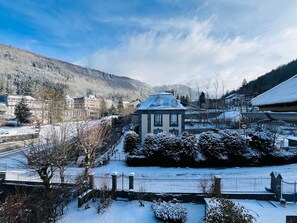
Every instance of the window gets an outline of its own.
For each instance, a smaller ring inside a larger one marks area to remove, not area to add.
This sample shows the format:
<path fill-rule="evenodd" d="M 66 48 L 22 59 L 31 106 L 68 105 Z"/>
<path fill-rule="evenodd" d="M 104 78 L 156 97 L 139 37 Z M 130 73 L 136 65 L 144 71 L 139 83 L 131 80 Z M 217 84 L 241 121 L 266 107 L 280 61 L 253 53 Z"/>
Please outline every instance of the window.
<path fill-rule="evenodd" d="M 163 130 L 158 128 L 156 129 L 154 129 L 153 133 L 156 134 L 163 132 Z"/>
<path fill-rule="evenodd" d="M 170 114 L 170 126 L 178 126 L 178 114 Z"/>
<path fill-rule="evenodd" d="M 174 129 L 168 131 L 173 135 L 178 136 L 179 132 L 178 130 Z"/>
<path fill-rule="evenodd" d="M 162 126 L 162 114 L 154 114 L 154 126 Z"/>

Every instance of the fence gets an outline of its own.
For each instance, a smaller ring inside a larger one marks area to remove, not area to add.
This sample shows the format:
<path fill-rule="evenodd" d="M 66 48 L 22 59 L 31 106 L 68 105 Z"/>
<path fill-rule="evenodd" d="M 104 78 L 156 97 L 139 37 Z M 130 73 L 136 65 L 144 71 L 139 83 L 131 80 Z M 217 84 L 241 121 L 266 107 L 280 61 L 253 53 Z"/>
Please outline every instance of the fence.
<path fill-rule="evenodd" d="M 116 143 L 103 154 L 99 157 L 99 160 L 103 160 L 110 161 L 108 160 L 115 161 L 125 161 L 125 154 L 122 152 L 117 151 L 117 148 L 123 140 L 123 135 Z"/>
<path fill-rule="evenodd" d="M 137 192 L 167 193 L 211 193 L 214 189 L 214 178 L 164 178 L 146 177 L 142 177 L 134 176 L 134 191 Z M 266 192 L 265 188 L 270 186 L 270 178 L 222 178 L 221 184 L 222 188 L 222 193 L 236 192 L 239 193 L 262 193 Z M 106 175 L 102 176 L 95 176 L 95 187 L 99 190 L 103 185 L 107 187 L 105 188 L 112 189 L 112 182 L 111 175 Z M 122 173 L 117 175 L 117 190 L 125 191 L 129 191 L 129 176 Z"/>
<path fill-rule="evenodd" d="M 42 181 L 38 175 L 35 172 L 31 171 L 6 171 L 5 176 L 5 180 L 8 181 L 28 182 L 42 182 Z M 65 174 L 64 181 L 64 183 L 75 183 L 77 175 L 73 173 L 71 174 Z M 59 175 L 60 174 L 55 174 L 51 180 L 52 183 L 61 183 L 61 179 Z"/>
<path fill-rule="evenodd" d="M 233 192 L 237 193 L 240 192 L 242 193 L 247 192 L 256 192 L 258 193 L 267 191 L 264 189 L 270 187 L 271 178 L 222 178 L 221 181 L 221 187 L 222 187 L 221 191 L 226 193 Z"/>
<path fill-rule="evenodd" d="M 214 191 L 215 183 L 214 178 L 168 178 L 146 177 L 122 174 L 115 174 L 116 186 L 116 190 L 121 191 L 129 191 L 131 185 L 129 181 L 131 176 L 133 176 L 133 188 L 135 192 L 167 193 L 210 193 Z M 266 188 L 270 187 L 271 178 L 220 178 L 220 191 L 223 193 L 264 193 Z M 7 171 L 5 177 L 5 181 L 34 182 L 41 182 L 40 178 L 34 171 Z M 112 174 L 106 174 L 102 175 L 93 175 L 94 187 L 97 189 L 105 188 L 106 189 L 112 189 Z M 291 183 L 283 182 L 283 191 L 296 194 L 296 183 L 292 184 Z M 65 174 L 64 183 L 75 183 L 77 173 L 71 173 L 69 172 Z M 52 183 L 61 183 L 60 176 L 56 173 L 51 180 Z"/>
<path fill-rule="evenodd" d="M 282 180 L 281 183 L 282 196 L 280 196 L 286 200 L 286 201 L 290 201 L 296 203 L 297 199 L 297 185 L 296 181 L 294 182 L 289 182 Z"/>
<path fill-rule="evenodd" d="M 110 161 L 125 161 L 126 157 L 126 154 L 123 152 L 116 152 L 110 159 Z"/>

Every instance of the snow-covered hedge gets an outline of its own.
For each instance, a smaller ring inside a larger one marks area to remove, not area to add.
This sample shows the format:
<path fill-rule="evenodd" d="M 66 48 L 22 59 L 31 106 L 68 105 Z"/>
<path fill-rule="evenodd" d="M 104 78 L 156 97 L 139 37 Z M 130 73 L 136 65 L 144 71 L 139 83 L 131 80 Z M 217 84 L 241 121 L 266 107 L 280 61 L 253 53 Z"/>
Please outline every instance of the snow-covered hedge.
<path fill-rule="evenodd" d="M 215 160 L 229 160 L 233 158 L 237 158 L 241 156 L 245 147 L 245 143 L 244 139 L 237 131 L 229 130 L 221 130 L 216 132 L 212 131 L 208 131 L 201 134 L 199 139 L 199 143 L 201 150 L 204 155 L 210 159 Z"/>
<path fill-rule="evenodd" d="M 274 146 L 273 139 L 269 132 L 255 132 L 249 133 L 249 142 L 235 130 L 218 130 L 216 131 L 209 131 L 201 133 L 198 139 L 195 136 L 185 132 L 182 135 L 176 136 L 164 132 L 157 134 L 146 134 L 143 145 L 138 147 L 128 155 L 126 161 L 128 165 L 135 166 L 143 165 L 172 166 L 186 166 L 191 167 L 214 166 L 235 166 L 268 165 L 276 160 L 275 148 Z M 287 156 L 285 160 L 279 158 L 279 151 L 276 162 L 286 162 L 288 158 Z M 293 160 L 293 158 L 288 157 Z"/>
<path fill-rule="evenodd" d="M 157 201 L 153 203 L 153 212 L 157 219 L 167 222 L 178 223 L 183 223 L 186 221 L 187 217 L 187 212 L 186 208 L 181 205 L 177 203 L 174 203 L 162 201 Z"/>
<path fill-rule="evenodd" d="M 257 132 L 253 132 L 249 133 L 251 140 L 249 143 L 250 147 L 251 147 L 257 150 L 263 154 L 269 154 L 273 152 L 274 152 L 275 149 L 273 136 L 274 135 L 269 132 L 265 131 L 255 131 Z"/>

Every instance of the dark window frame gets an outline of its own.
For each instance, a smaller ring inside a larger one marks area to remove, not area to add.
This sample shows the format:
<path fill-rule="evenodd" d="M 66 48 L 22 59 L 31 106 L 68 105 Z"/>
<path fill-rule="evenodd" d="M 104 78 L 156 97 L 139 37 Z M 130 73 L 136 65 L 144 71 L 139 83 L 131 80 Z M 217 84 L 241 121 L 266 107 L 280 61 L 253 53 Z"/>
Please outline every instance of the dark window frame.
<path fill-rule="evenodd" d="M 163 115 L 161 114 L 154 114 L 154 126 L 163 126 Z M 155 118 L 157 117 L 160 116 L 160 121 Z"/>
<path fill-rule="evenodd" d="M 169 123 L 170 127 L 177 127 L 179 122 L 178 113 L 174 113 L 176 114 L 170 114 L 170 119 Z M 175 115 L 176 115 L 176 123 L 172 123 L 172 116 Z"/>

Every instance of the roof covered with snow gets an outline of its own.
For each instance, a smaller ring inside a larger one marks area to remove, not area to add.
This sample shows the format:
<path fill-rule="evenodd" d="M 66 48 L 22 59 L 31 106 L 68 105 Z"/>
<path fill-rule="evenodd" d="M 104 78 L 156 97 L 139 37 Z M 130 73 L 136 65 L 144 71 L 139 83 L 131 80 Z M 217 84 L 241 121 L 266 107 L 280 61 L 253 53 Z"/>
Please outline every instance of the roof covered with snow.
<path fill-rule="evenodd" d="M 185 108 L 175 97 L 175 96 L 170 93 L 161 93 L 159 94 L 151 95 L 144 101 L 141 104 L 138 108 L 137 110 L 185 110 Z"/>
<path fill-rule="evenodd" d="M 286 137 L 287 139 L 297 141 L 297 137 L 295 136 L 290 136 Z"/>
<path fill-rule="evenodd" d="M 258 106 L 287 103 L 293 102 L 297 102 L 297 75 L 296 75 L 291 78 L 274 87 L 251 100 L 252 105 L 257 106 Z"/>
<path fill-rule="evenodd" d="M 11 99 L 19 99 L 19 100 L 23 98 L 27 100 L 37 101 L 36 100 L 36 99 L 32 97 L 27 95 L 28 96 L 16 95 L 8 95 L 8 98 Z"/>

